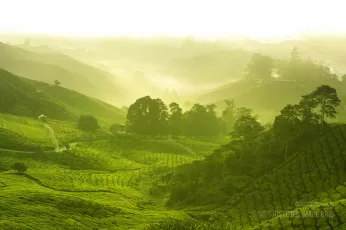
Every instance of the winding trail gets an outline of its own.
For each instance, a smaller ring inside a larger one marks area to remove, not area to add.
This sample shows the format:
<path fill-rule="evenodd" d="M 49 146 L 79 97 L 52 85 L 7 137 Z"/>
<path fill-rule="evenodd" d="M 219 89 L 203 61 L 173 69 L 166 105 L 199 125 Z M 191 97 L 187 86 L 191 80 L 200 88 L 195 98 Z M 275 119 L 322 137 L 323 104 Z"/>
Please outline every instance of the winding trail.
<path fill-rule="evenodd" d="M 55 151 L 58 152 L 59 150 L 59 142 L 54 131 L 48 124 L 44 123 L 41 124 L 45 127 L 46 131 L 47 129 L 47 134 L 49 138 L 55 146 Z"/>

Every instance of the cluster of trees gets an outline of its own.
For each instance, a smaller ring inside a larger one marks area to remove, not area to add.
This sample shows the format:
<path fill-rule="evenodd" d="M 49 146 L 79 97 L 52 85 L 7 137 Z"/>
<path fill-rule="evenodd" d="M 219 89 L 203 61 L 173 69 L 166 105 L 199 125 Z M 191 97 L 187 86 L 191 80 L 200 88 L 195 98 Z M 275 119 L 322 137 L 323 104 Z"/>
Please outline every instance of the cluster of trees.
<path fill-rule="evenodd" d="M 313 136 L 312 133 L 318 131 L 318 126 L 320 131 L 323 131 L 326 125 L 326 119 L 331 118 L 335 118 L 336 114 L 336 107 L 340 105 L 341 102 L 339 98 L 335 89 L 327 85 L 320 86 L 310 94 L 303 95 L 299 103 L 294 105 L 289 104 L 281 110 L 280 115 L 276 117 L 273 126 L 276 135 L 280 137 L 286 141 L 286 145 L 285 158 L 287 157 L 288 145 L 289 141 L 292 140 L 292 137 L 300 136 L 304 134 L 308 135 Z"/>
<path fill-rule="evenodd" d="M 226 107 L 221 116 L 217 116 L 215 104 L 204 105 L 198 104 L 194 104 L 191 109 L 184 112 L 178 103 L 173 102 L 168 106 L 160 99 L 153 99 L 148 96 L 136 99 L 136 102 L 129 107 L 127 115 L 127 132 L 143 135 L 171 135 L 174 137 L 183 135 L 184 136 L 200 137 L 207 136 L 214 136 L 220 134 L 220 133 L 227 134 L 232 130 L 237 118 L 238 118 L 246 114 L 251 114 L 251 110 L 242 107 L 240 108 L 236 108 L 233 101 L 226 100 Z"/>
<path fill-rule="evenodd" d="M 215 111 L 215 105 L 210 105 L 204 106 L 196 103 L 190 110 L 184 112 L 178 104 L 174 102 L 168 106 L 160 99 L 153 99 L 148 96 L 136 99 L 136 102 L 129 107 L 127 115 L 127 132 L 145 135 L 168 135 L 177 136 L 181 135 L 196 136 L 212 136 L 220 133 L 220 123 Z"/>
<path fill-rule="evenodd" d="M 222 203 L 230 199 L 232 195 L 242 191 L 250 183 L 260 176 L 270 172 L 274 168 L 285 161 L 288 156 L 312 144 L 321 133 L 330 128 L 327 122 L 327 118 L 334 118 L 336 114 L 336 107 L 340 104 L 340 100 L 335 89 L 327 85 L 322 85 L 310 93 L 302 96 L 301 101 L 295 105 L 287 105 L 275 119 L 272 125 L 264 126 L 260 123 L 255 115 L 248 109 L 243 108 L 242 115 L 235 120 L 231 134 L 231 141 L 215 151 L 203 161 L 195 162 L 190 165 L 184 165 L 177 169 L 175 174 L 171 176 L 170 189 L 172 191 L 167 205 L 196 205 Z"/>
<path fill-rule="evenodd" d="M 276 78 L 281 80 L 296 81 L 313 81 L 318 82 L 328 80 L 339 80 L 343 81 L 346 77 L 346 75 L 341 76 L 340 78 L 335 74 L 331 72 L 330 68 L 325 65 L 321 63 L 317 63 L 310 59 L 301 58 L 298 50 L 295 46 L 291 52 L 290 59 L 276 60 L 268 56 L 257 53 L 253 54 L 245 70 L 245 79 L 250 80 L 268 80 Z"/>

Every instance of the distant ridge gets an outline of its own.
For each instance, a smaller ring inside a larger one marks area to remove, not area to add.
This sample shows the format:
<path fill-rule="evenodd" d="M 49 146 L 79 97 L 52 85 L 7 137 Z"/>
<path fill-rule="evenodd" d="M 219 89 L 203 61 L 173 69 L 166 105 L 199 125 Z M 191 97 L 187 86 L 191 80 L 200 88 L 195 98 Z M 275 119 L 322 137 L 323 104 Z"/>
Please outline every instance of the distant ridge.
<path fill-rule="evenodd" d="M 13 73 L 20 76 L 24 76 L 30 79 L 42 81 L 48 83 L 52 83 L 56 80 L 60 81 L 63 86 L 77 91 L 87 95 L 111 102 L 115 104 L 123 102 L 126 98 L 127 94 L 126 90 L 116 83 L 117 77 L 109 73 L 103 71 L 96 68 L 80 62 L 66 55 L 58 53 L 39 53 L 30 51 L 17 47 L 4 44 L 0 42 L 0 67 Z"/>

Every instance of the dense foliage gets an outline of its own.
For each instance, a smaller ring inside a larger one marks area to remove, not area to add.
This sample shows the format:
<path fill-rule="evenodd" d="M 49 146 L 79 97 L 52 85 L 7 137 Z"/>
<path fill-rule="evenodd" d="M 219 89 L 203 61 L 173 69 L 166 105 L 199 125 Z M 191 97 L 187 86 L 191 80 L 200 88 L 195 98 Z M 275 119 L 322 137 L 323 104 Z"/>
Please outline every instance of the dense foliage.
<path fill-rule="evenodd" d="M 236 193 L 241 191 L 249 184 L 257 178 L 271 171 L 271 169 L 284 162 L 296 151 L 309 145 L 321 134 L 321 124 L 324 124 L 324 132 L 330 129 L 325 120 L 319 119 L 323 116 L 320 108 L 324 106 L 328 108 L 328 114 L 335 115 L 335 108 L 340 102 L 334 88 L 324 85 L 319 87 L 311 93 L 303 96 L 300 103 L 296 105 L 287 105 L 275 119 L 273 126 L 264 127 L 253 114 L 251 110 L 244 108 L 237 109 L 240 115 L 235 122 L 231 136 L 231 141 L 227 144 L 218 149 L 204 161 L 195 162 L 190 165 L 185 165 L 180 168 L 175 175 L 171 177 L 172 182 L 170 183 L 171 191 L 170 199 L 167 204 L 171 206 L 199 205 L 214 204 L 224 202 Z"/>
<path fill-rule="evenodd" d="M 216 136 L 222 131 L 221 124 L 222 126 L 221 118 L 217 117 L 214 104 L 207 105 L 195 104 L 190 110 L 183 112 L 179 105 L 174 102 L 169 105 L 169 110 L 168 108 L 161 99 L 153 99 L 148 96 L 140 98 L 133 104 L 129 107 L 127 117 L 127 126 L 129 132 L 144 135 L 167 135 L 169 134 L 175 137 L 181 135 L 197 137 L 210 136 Z"/>
<path fill-rule="evenodd" d="M 78 121 L 78 125 L 77 123 L 79 129 L 89 132 L 95 132 L 100 127 L 97 120 L 94 116 L 88 115 L 81 115 Z"/>

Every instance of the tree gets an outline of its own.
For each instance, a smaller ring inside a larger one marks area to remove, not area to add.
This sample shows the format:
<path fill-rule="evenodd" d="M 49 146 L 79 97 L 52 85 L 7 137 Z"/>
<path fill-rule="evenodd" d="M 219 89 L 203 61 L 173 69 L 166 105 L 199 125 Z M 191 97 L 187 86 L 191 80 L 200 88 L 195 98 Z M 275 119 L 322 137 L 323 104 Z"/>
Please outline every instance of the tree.
<path fill-rule="evenodd" d="M 149 113 L 149 117 L 154 119 L 153 120 L 153 135 L 164 135 L 168 134 L 169 130 L 169 123 L 168 121 L 169 117 L 168 108 L 161 99 L 157 98 L 157 99 L 152 100 L 152 106 Z"/>
<path fill-rule="evenodd" d="M 151 98 L 148 96 L 137 99 L 129 108 L 126 116 L 128 129 L 131 132 L 139 134 L 148 134 L 149 125 L 148 122 L 148 116 Z"/>
<path fill-rule="evenodd" d="M 309 95 L 303 95 L 301 100 L 298 105 L 295 105 L 299 114 L 300 119 L 303 125 L 311 125 L 318 124 L 320 120 L 320 116 L 314 110 L 315 106 L 316 108 L 316 103 L 313 101 L 309 99 Z"/>
<path fill-rule="evenodd" d="M 291 62 L 295 62 L 300 60 L 300 55 L 297 47 L 294 47 L 291 52 L 290 58 L 291 56 Z"/>
<path fill-rule="evenodd" d="M 57 80 L 55 80 L 54 83 L 55 86 L 57 87 L 61 85 L 61 82 Z"/>
<path fill-rule="evenodd" d="M 335 89 L 327 85 L 320 85 L 316 90 L 309 94 L 303 96 L 304 100 L 310 102 L 310 103 L 312 107 L 317 109 L 318 110 L 321 126 L 322 131 L 324 126 L 324 125 L 326 117 L 327 118 L 335 118 L 337 112 L 336 111 L 336 107 L 340 105 L 341 102 L 339 98 Z"/>
<path fill-rule="evenodd" d="M 208 131 L 208 135 L 210 136 L 214 136 L 219 134 L 221 129 L 220 121 L 217 117 L 215 110 L 216 106 L 215 104 L 210 104 L 206 106 L 207 113 L 206 122 L 206 126 Z"/>
<path fill-rule="evenodd" d="M 133 132 L 138 134 L 151 135 L 160 135 L 168 133 L 168 117 L 169 119 L 168 109 L 161 99 L 153 99 L 148 96 L 140 98 L 136 100 L 136 102 L 129 107 L 127 115 L 127 121 L 128 131 Z"/>
<path fill-rule="evenodd" d="M 296 80 L 303 81 L 313 81 L 318 82 L 322 80 L 329 80 L 335 78 L 335 75 L 331 74 L 330 68 L 324 65 L 317 63 L 310 59 L 303 59 L 300 57 L 298 49 L 294 47 L 291 52 L 289 60 L 282 60 L 278 61 L 278 66 L 277 64 L 279 74 L 281 79 L 287 80 L 291 80 L 296 81 Z"/>
<path fill-rule="evenodd" d="M 301 122 L 299 118 L 300 114 L 299 113 L 299 106 L 297 105 L 293 105 L 289 104 L 280 111 L 280 115 L 275 118 L 273 126 L 274 130 L 277 135 L 278 136 L 285 140 L 286 144 L 285 151 L 285 160 L 287 159 L 288 151 L 288 146 L 290 139 L 291 139 L 297 134 L 298 126 Z"/>
<path fill-rule="evenodd" d="M 205 106 L 198 104 L 194 104 L 190 110 L 186 111 L 185 115 L 184 113 L 186 124 L 186 134 L 190 136 L 205 136 L 207 131 L 206 128 L 206 124 L 205 126 L 206 120 L 207 110 Z"/>
<path fill-rule="evenodd" d="M 244 107 L 239 107 L 241 108 L 237 108 L 235 111 L 235 118 L 237 119 L 243 116 L 251 116 L 253 113 L 252 109 Z"/>
<path fill-rule="evenodd" d="M 181 110 L 180 105 L 174 102 L 169 105 L 170 111 L 169 123 L 169 127 L 170 133 L 174 136 L 178 136 L 182 134 L 183 132 L 183 121 L 184 123 L 182 108 Z"/>
<path fill-rule="evenodd" d="M 232 133 L 231 134 L 232 137 L 237 138 L 241 138 L 245 140 L 247 140 L 264 130 L 264 128 L 258 120 L 256 116 L 252 116 L 251 114 L 245 114 L 237 119 L 234 125 L 234 128 Z"/>
<path fill-rule="evenodd" d="M 219 121 L 214 110 L 216 106 L 213 104 L 205 106 L 198 104 L 194 104 L 193 107 L 184 114 L 185 118 L 186 130 L 186 134 L 192 136 L 212 136 L 216 135 L 220 132 L 220 128 Z"/>
<path fill-rule="evenodd" d="M 248 80 L 267 80 L 271 78 L 272 76 L 272 72 L 274 67 L 274 63 L 272 58 L 268 56 L 265 56 L 259 53 L 256 53 L 252 55 L 251 59 L 246 68 L 246 75 L 245 75 Z"/>
<path fill-rule="evenodd" d="M 225 100 L 226 106 L 222 113 L 222 120 L 226 126 L 228 132 L 232 130 L 235 122 L 236 116 L 236 112 L 235 107 L 234 100 Z"/>
<path fill-rule="evenodd" d="M 16 163 L 12 165 L 12 169 L 16 170 L 17 172 L 21 174 L 27 171 L 27 166 L 23 163 Z"/>
<path fill-rule="evenodd" d="M 91 132 L 95 132 L 98 128 L 99 130 L 99 125 L 97 120 L 94 116 L 88 115 L 81 115 L 78 121 L 78 128 L 84 131 Z"/>

